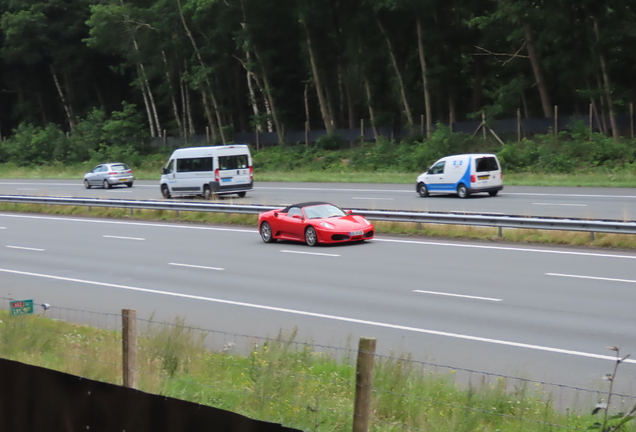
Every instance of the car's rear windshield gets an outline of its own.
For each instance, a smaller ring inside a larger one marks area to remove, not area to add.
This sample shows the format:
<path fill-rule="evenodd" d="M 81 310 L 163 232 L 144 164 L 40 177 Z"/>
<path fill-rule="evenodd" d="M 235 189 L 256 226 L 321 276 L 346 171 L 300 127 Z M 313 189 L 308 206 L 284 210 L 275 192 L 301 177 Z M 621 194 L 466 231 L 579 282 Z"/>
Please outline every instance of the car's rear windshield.
<path fill-rule="evenodd" d="M 339 208 L 333 205 L 318 205 L 314 206 L 304 207 L 305 216 L 310 219 L 322 218 L 335 217 L 340 217 L 345 216 L 345 213 Z"/>
<path fill-rule="evenodd" d="M 111 166 L 111 170 L 116 171 L 126 171 L 131 169 L 125 164 L 116 164 Z"/>
<path fill-rule="evenodd" d="M 476 168 L 476 172 L 484 172 L 495 171 L 499 170 L 499 166 L 495 157 L 482 157 L 475 160 L 477 161 Z"/>

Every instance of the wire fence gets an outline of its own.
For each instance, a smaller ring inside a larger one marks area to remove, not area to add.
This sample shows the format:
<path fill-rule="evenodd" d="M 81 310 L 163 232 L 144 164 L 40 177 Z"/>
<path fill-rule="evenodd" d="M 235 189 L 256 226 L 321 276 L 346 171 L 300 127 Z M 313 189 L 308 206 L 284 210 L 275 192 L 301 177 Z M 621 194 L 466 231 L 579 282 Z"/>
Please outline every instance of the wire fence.
<path fill-rule="evenodd" d="M 352 431 L 359 347 L 330 346 L 296 340 L 296 328 L 269 338 L 188 326 L 182 317 L 170 323 L 150 319 L 137 319 L 137 362 L 138 388 L 143 391 L 212 406 L 260 420 L 274 422 L 305 431 Z M 599 419 L 590 415 L 594 407 L 607 401 L 607 392 L 420 361 L 407 356 L 373 354 L 373 363 L 371 407 L 368 419 L 371 431 L 491 430 L 564 431 L 586 430 Z M 113 384 L 122 385 L 122 315 L 53 306 L 35 302 L 34 315 L 10 316 L 12 298 L 0 297 L 0 357 L 40 366 Z M 613 393 L 611 407 L 612 414 L 628 412 L 636 403 L 636 396 Z"/>

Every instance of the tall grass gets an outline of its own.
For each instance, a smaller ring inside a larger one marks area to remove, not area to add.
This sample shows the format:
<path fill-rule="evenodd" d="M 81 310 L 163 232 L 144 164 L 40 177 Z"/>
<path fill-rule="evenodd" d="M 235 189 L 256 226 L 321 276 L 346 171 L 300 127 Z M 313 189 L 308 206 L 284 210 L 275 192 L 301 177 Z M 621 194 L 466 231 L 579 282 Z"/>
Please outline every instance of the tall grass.
<path fill-rule="evenodd" d="M 313 345 L 295 341 L 295 331 L 270 339 L 254 339 L 243 351 L 230 342 L 216 349 L 207 348 L 209 332 L 185 326 L 185 319 L 176 318 L 173 324 L 145 321 L 140 324 L 138 365 L 140 390 L 230 410 L 257 419 L 279 423 L 306 431 L 351 431 L 355 382 L 354 350 L 343 348 L 335 355 Z M 377 355 L 373 374 L 372 431 L 540 431 L 581 430 L 592 424 L 591 407 L 576 407 L 559 411 L 540 386 L 521 381 L 513 385 L 505 377 L 459 382 L 451 372 L 444 374 L 433 371 L 406 356 L 385 358 Z M 6 358 L 115 384 L 121 384 L 121 333 L 49 319 L 39 315 L 10 317 L 6 311 L 0 311 L 0 356 Z"/>

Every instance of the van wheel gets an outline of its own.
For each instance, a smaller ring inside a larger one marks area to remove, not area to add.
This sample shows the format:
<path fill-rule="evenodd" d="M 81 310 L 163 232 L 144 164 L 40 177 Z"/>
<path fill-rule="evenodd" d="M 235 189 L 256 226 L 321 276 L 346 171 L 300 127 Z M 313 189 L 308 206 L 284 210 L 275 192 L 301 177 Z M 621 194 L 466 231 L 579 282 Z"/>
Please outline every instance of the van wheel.
<path fill-rule="evenodd" d="M 103 188 L 106 189 L 110 189 L 112 187 L 110 183 L 106 180 L 104 180 L 103 183 Z"/>
<path fill-rule="evenodd" d="M 421 197 L 428 197 L 429 195 L 428 190 L 425 184 L 423 183 L 419 183 L 417 189 L 420 196 Z"/>
<path fill-rule="evenodd" d="M 312 226 L 308 226 L 305 231 L 305 241 L 308 246 L 316 246 L 318 242 L 317 239 L 317 234 L 315 230 Z"/>
<path fill-rule="evenodd" d="M 489 195 L 493 197 L 497 195 L 498 193 L 498 191 L 491 191 L 490 190 Z"/>
<path fill-rule="evenodd" d="M 209 185 L 205 185 L 203 188 L 203 198 L 206 200 L 210 200 L 212 196 L 212 193 L 210 188 Z"/>
<path fill-rule="evenodd" d="M 84 185 L 86 189 L 90 189 L 91 187 L 91 186 L 88 180 L 85 179 L 84 181 Z"/>
<path fill-rule="evenodd" d="M 171 197 L 171 195 L 168 187 L 166 186 L 168 185 L 163 185 L 161 186 L 161 190 L 162 196 L 166 199 L 170 199 Z"/>
<path fill-rule="evenodd" d="M 457 195 L 461 198 L 467 198 L 469 194 L 468 193 L 466 186 L 464 184 L 460 184 L 457 189 Z"/>
<path fill-rule="evenodd" d="M 238 197 L 242 198 L 246 196 L 246 192 L 244 191 L 240 192 L 237 193 Z"/>
<path fill-rule="evenodd" d="M 270 224 L 267 222 L 263 222 L 260 227 L 260 232 L 262 240 L 266 243 L 272 243 L 277 241 L 274 237 L 273 239 L 272 230 Z"/>

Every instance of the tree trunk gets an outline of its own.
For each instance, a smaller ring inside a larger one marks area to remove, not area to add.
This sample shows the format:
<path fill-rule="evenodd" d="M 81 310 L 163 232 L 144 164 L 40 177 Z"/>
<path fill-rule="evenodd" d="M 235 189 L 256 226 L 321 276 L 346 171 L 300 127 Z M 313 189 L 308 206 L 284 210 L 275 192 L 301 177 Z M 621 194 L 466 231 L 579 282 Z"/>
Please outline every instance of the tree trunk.
<path fill-rule="evenodd" d="M 428 87 L 427 68 L 422 37 L 422 30 L 421 19 L 418 15 L 416 23 L 417 27 L 418 47 L 421 70 L 422 74 L 425 108 L 426 134 L 427 139 L 430 139 L 432 135 L 432 116 L 430 98 L 430 92 Z"/>
<path fill-rule="evenodd" d="M 137 65 L 137 71 L 139 78 L 142 83 L 141 88 L 142 95 L 144 102 L 144 106 L 145 106 L 149 124 L 150 132 L 151 137 L 161 136 L 156 134 L 156 127 L 153 116 L 151 111 L 150 102 L 147 95 L 146 88 L 143 84 L 143 81 L 141 77 L 141 73 L 139 65 Z"/>
<path fill-rule="evenodd" d="M 612 130 L 613 141 L 618 142 L 620 136 L 615 116 L 614 107 L 609 76 L 604 57 L 601 52 L 600 45 L 598 48 L 598 55 L 602 73 L 605 96 L 607 102 L 609 113 L 610 122 Z M 600 34 L 596 17 L 592 17 L 597 44 L 600 44 Z"/>
<path fill-rule="evenodd" d="M 307 44 L 312 72 L 313 77 L 323 121 L 328 134 L 333 134 L 335 130 L 333 120 L 331 116 L 323 90 L 314 54 L 309 29 L 305 23 L 305 27 L 307 39 Z"/>
<path fill-rule="evenodd" d="M 399 69 L 392 44 L 384 28 L 381 23 L 380 19 L 376 15 L 376 20 L 382 33 L 384 36 L 388 47 L 392 65 L 394 69 L 398 83 L 401 97 L 407 119 L 409 126 L 415 125 L 414 123 L 409 104 L 407 99 L 402 77 L 401 73 Z"/>
<path fill-rule="evenodd" d="M 367 98 L 367 102 L 370 119 L 375 140 L 378 141 L 378 135 L 375 124 L 375 117 L 373 108 L 372 103 L 372 97 L 370 87 L 368 80 L 365 75 L 365 77 L 363 77 L 364 81 L 365 90 Z"/>
<path fill-rule="evenodd" d="M 180 0 L 177 0 L 180 17 L 186 34 L 190 40 L 198 60 L 201 66 L 204 70 L 208 70 L 198 48 L 190 30 L 186 22 L 183 14 Z M 216 100 L 212 87 L 206 73 L 205 79 L 208 89 L 214 110 L 222 143 L 225 144 L 226 142 L 223 129 L 223 124 L 220 115 L 219 107 Z M 208 114 L 208 121 L 213 120 L 210 111 L 209 103 L 206 107 L 206 114 Z M 203 100 L 207 105 L 207 97 L 203 94 Z M 215 126 L 210 122 L 210 126 L 213 132 Z"/>
<path fill-rule="evenodd" d="M 538 56 L 535 49 L 530 26 L 524 22 L 523 27 L 527 51 L 534 74 L 536 83 L 538 88 L 544 114 L 544 117 L 554 117 L 553 108 L 543 75 Z"/>
<path fill-rule="evenodd" d="M 166 79 L 170 93 L 170 95 L 173 111 L 174 116 L 178 126 L 179 131 L 182 136 L 185 136 L 185 131 L 183 127 L 182 123 L 178 109 L 174 91 L 171 80 L 167 59 L 164 50 L 161 50 L 163 62 L 164 62 Z"/>
<path fill-rule="evenodd" d="M 61 87 L 56 73 L 52 65 L 50 65 L 50 70 L 52 75 L 62 103 L 63 107 L 65 111 L 70 130 L 72 131 L 75 127 L 75 123 L 71 113 L 70 107 L 67 103 L 64 93 Z"/>

